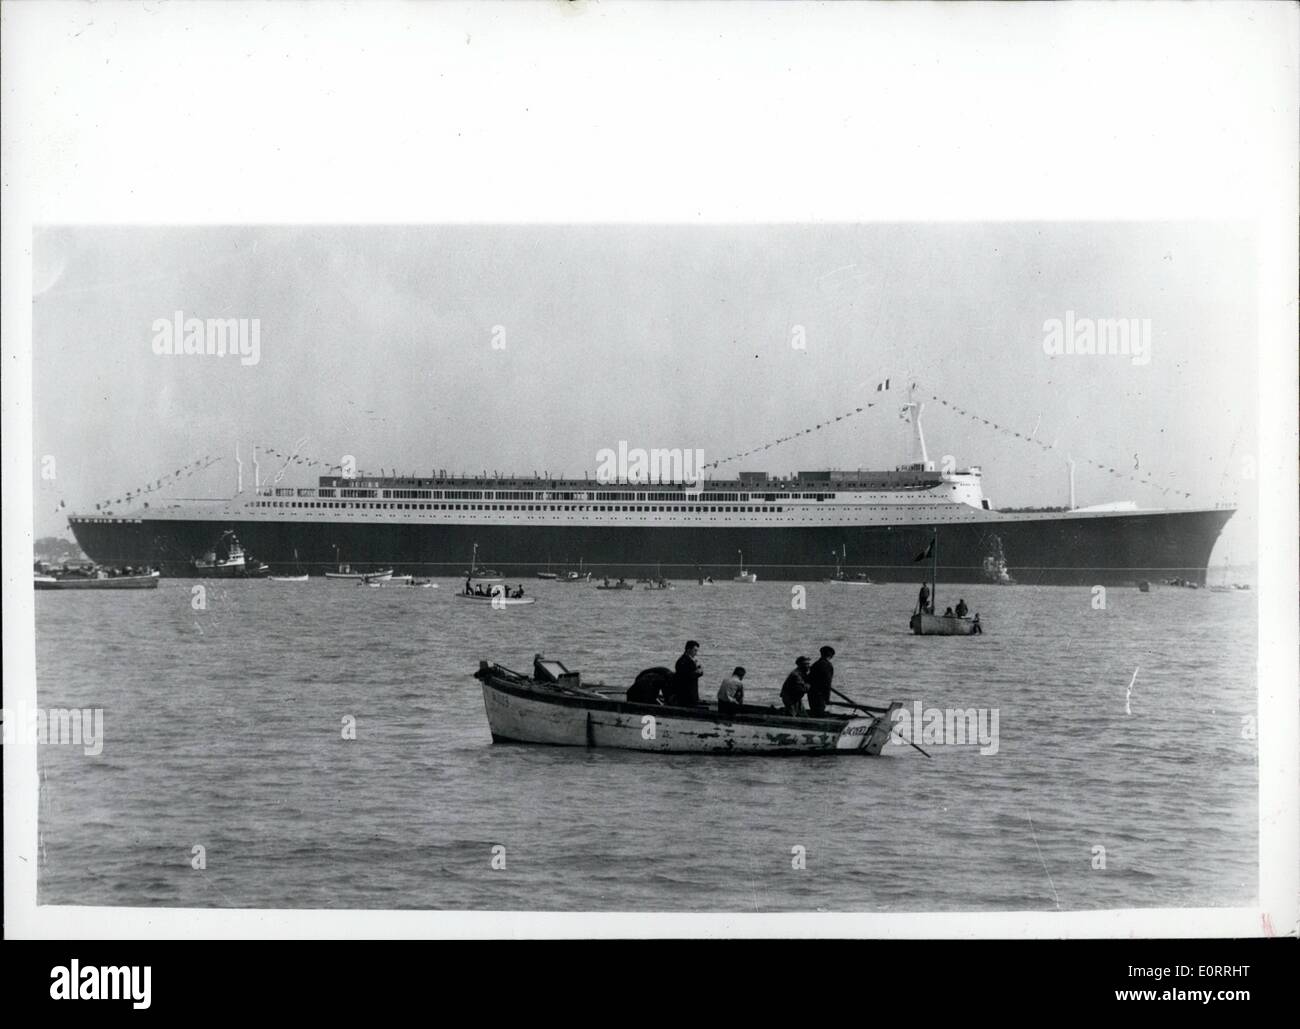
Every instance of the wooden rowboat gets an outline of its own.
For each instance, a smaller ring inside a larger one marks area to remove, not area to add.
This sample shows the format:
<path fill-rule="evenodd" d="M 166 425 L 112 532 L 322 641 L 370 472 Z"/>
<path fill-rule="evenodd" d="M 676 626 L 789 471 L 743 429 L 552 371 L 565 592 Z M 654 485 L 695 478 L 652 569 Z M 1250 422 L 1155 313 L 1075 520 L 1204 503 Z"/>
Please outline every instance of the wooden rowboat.
<path fill-rule="evenodd" d="M 569 671 L 562 663 L 536 655 L 531 677 L 483 660 L 474 676 L 481 682 L 487 718 L 494 743 L 525 743 L 592 748 L 609 748 L 669 753 L 726 753 L 760 755 L 879 755 L 894 729 L 894 712 L 904 706 L 896 701 L 878 715 L 807 717 L 787 716 L 779 709 L 748 705 L 723 715 L 714 704 L 685 707 L 626 702 L 624 689 L 596 684 L 582 685 L 579 673 Z"/>
<path fill-rule="evenodd" d="M 982 629 L 976 629 L 978 623 L 970 618 L 962 618 L 922 613 L 913 613 L 909 624 L 912 632 L 917 635 L 965 636 L 982 634 Z"/>

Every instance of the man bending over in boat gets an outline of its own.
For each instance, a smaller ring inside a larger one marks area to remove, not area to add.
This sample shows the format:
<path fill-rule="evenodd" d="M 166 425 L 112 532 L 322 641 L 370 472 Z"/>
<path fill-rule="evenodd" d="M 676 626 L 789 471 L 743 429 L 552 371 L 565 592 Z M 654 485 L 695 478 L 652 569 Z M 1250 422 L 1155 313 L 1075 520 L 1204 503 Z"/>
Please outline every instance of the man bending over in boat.
<path fill-rule="evenodd" d="M 810 712 L 814 717 L 824 717 L 831 697 L 831 684 L 835 668 L 829 659 L 835 655 L 834 648 L 827 645 L 820 647 L 820 658 L 812 664 L 807 676 L 809 687 L 808 697 Z"/>
<path fill-rule="evenodd" d="M 737 666 L 731 675 L 723 680 L 718 691 L 718 705 L 720 714 L 732 714 L 739 710 L 743 703 L 743 682 L 746 672 L 745 667 Z"/>
<path fill-rule="evenodd" d="M 809 669 L 809 659 L 803 655 L 796 659 L 796 667 L 787 677 L 781 689 L 780 695 L 784 708 L 784 713 L 793 716 L 801 716 L 806 714 L 803 703 L 803 698 L 809 691 L 807 676 Z"/>
<path fill-rule="evenodd" d="M 675 673 L 671 686 L 671 695 L 670 702 L 680 706 L 695 706 L 700 703 L 698 687 L 699 680 L 703 673 L 701 665 L 696 659 L 700 643 L 688 639 L 683 654 L 676 660 Z"/>

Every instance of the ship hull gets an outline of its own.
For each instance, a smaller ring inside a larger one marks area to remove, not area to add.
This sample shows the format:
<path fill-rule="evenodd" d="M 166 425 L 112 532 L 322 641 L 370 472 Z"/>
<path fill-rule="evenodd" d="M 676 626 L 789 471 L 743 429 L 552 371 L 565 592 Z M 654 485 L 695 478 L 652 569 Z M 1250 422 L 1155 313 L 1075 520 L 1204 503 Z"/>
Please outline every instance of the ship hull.
<path fill-rule="evenodd" d="M 191 560 L 228 529 L 273 572 L 335 569 L 341 552 L 354 565 L 393 568 L 401 575 L 462 576 L 475 543 L 507 579 L 531 577 L 550 560 L 593 568 L 598 576 L 636 578 L 654 572 L 668 578 L 733 577 L 735 553 L 740 550 L 762 581 L 815 581 L 835 572 L 837 562 L 847 574 L 868 574 L 874 582 L 917 582 L 930 576 L 930 565 L 915 562 L 937 528 L 928 524 L 853 526 L 698 526 L 453 524 L 142 518 L 74 518 L 70 520 L 77 542 L 88 556 L 99 563 L 151 565 L 174 577 L 194 576 Z M 990 582 L 989 557 L 998 553 L 1015 583 L 1051 585 L 1135 585 L 1138 581 L 1182 578 L 1204 585 L 1211 550 L 1233 510 L 1211 510 L 1006 517 L 939 525 L 938 579 L 945 583 Z"/>

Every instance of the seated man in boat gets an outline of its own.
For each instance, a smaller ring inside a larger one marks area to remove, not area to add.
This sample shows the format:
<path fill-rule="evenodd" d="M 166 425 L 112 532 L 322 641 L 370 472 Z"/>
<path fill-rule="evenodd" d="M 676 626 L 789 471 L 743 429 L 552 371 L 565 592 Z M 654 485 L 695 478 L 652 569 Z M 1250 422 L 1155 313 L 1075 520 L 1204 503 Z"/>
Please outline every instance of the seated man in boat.
<path fill-rule="evenodd" d="M 963 598 L 959 599 L 959 600 L 955 610 L 956 617 L 961 618 L 965 618 L 968 612 L 968 608 Z"/>
<path fill-rule="evenodd" d="M 743 680 L 747 670 L 741 666 L 737 666 L 731 675 L 723 680 L 718 691 L 718 705 L 720 714 L 732 714 L 738 711 L 743 704 Z"/>
<path fill-rule="evenodd" d="M 803 655 L 796 659 L 796 666 L 787 677 L 781 689 L 780 694 L 785 714 L 793 716 L 801 716 L 806 714 L 803 703 L 803 698 L 809 691 L 807 676 L 809 669 L 809 659 Z"/>
<path fill-rule="evenodd" d="M 669 702 L 681 706 L 697 706 L 700 702 L 698 684 L 703 672 L 697 658 L 699 643 L 694 640 L 687 640 L 683 654 L 676 660 L 674 676 L 670 686 Z"/>
<path fill-rule="evenodd" d="M 956 617 L 954 613 L 953 609 L 950 605 L 945 611 L 943 617 L 948 618 L 952 618 Z"/>
<path fill-rule="evenodd" d="M 929 603 L 930 595 L 929 587 L 926 583 L 922 583 L 919 595 L 919 610 L 923 613 L 932 613 L 932 608 Z"/>
<path fill-rule="evenodd" d="M 831 684 L 835 668 L 829 659 L 835 655 L 834 648 L 827 645 L 820 648 L 818 660 L 812 664 L 807 676 L 809 687 L 808 697 L 810 712 L 814 717 L 824 717 L 831 697 Z"/>
<path fill-rule="evenodd" d="M 669 692 L 673 673 L 666 667 L 657 666 L 640 672 L 626 694 L 627 701 L 633 703 L 662 704 L 668 701 L 664 695 Z"/>

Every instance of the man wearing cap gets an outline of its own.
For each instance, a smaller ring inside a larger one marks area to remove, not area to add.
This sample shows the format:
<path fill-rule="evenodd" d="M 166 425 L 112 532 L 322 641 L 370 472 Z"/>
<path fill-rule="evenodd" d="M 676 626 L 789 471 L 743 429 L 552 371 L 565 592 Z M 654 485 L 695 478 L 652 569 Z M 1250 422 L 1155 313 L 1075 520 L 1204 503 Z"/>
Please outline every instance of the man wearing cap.
<path fill-rule="evenodd" d="M 812 665 L 808 675 L 810 712 L 815 717 L 825 716 L 831 695 L 831 687 L 834 671 L 830 658 L 834 656 L 835 652 L 833 647 L 827 645 L 820 648 L 820 658 Z"/>
<path fill-rule="evenodd" d="M 696 658 L 700 644 L 694 640 L 687 640 L 683 654 L 677 659 L 672 687 L 672 703 L 682 706 L 697 706 L 700 702 L 698 686 L 699 680 L 703 673 L 702 668 Z"/>
<path fill-rule="evenodd" d="M 787 677 L 781 689 L 780 696 L 784 706 L 785 714 L 795 716 L 806 714 L 803 704 L 803 696 L 808 693 L 807 675 L 809 670 L 809 659 L 803 655 L 796 659 L 796 666 Z"/>

